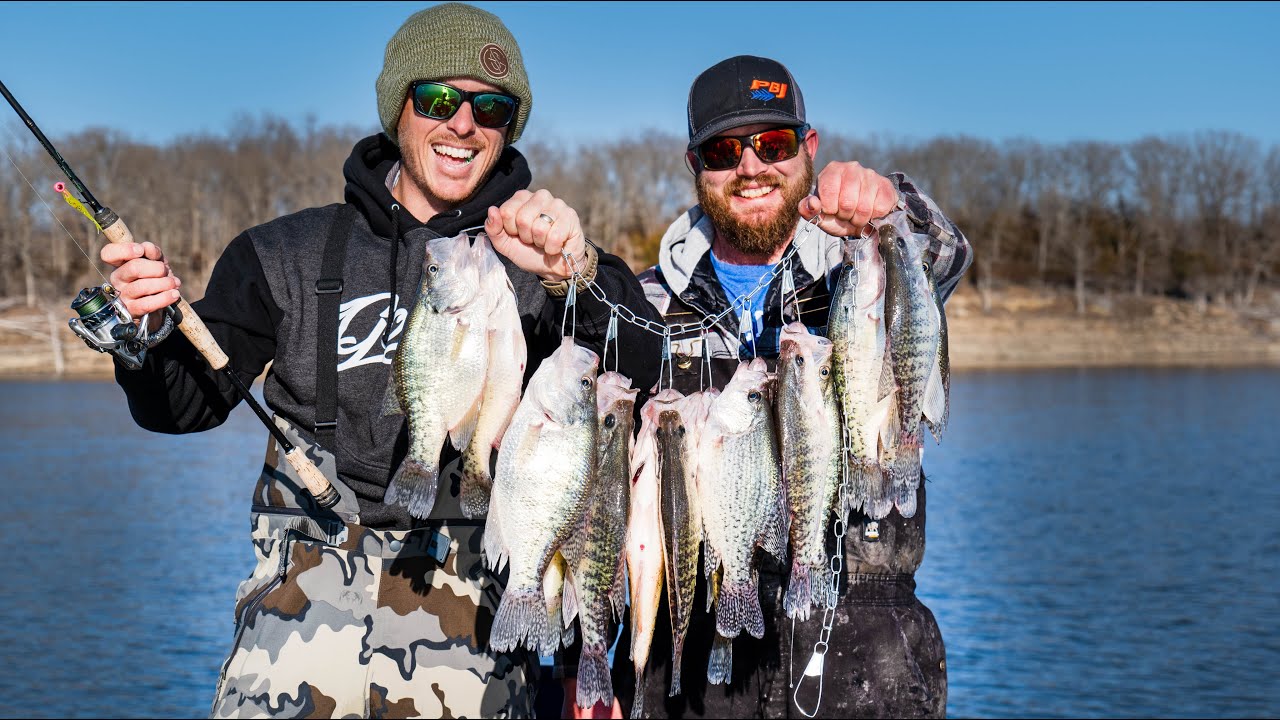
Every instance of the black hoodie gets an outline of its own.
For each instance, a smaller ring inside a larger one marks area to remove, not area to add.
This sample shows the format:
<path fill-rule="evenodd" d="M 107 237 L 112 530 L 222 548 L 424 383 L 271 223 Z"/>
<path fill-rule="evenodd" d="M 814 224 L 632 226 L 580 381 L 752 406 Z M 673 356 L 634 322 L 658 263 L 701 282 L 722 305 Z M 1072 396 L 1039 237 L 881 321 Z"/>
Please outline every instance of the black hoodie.
<path fill-rule="evenodd" d="M 418 290 L 426 241 L 481 230 L 488 207 L 503 203 L 532 180 L 526 160 L 515 148 L 505 148 L 489 178 L 473 196 L 455 209 L 423 222 L 398 206 L 387 187 L 400 159 L 398 149 L 381 133 L 358 142 L 344 165 L 346 203 L 357 211 L 345 256 L 338 339 L 338 411 L 335 449 L 338 475 L 358 497 L 362 525 L 390 529 L 407 529 L 411 522 L 402 508 L 382 504 L 386 486 L 407 451 L 407 424 L 403 416 L 383 414 L 394 351 Z M 341 204 L 300 211 L 245 231 L 229 244 L 213 270 L 204 298 L 193 305 L 246 384 L 270 365 L 262 391 L 268 407 L 312 442 L 315 419 L 317 298 L 315 293 L 325 242 Z M 229 380 L 212 370 L 179 332 L 150 351 L 142 370 L 130 371 L 117 364 L 116 380 L 126 393 L 133 418 L 142 428 L 165 433 L 200 432 L 220 425 L 240 399 Z M 560 342 L 564 300 L 550 297 L 535 277 L 503 259 L 516 293 L 528 349 L 527 379 Z M 656 380 L 661 338 L 624 323 L 620 326 L 621 372 L 633 379 L 633 386 L 648 390 Z M 660 323 L 660 318 L 623 260 L 600 251 L 597 283 L 611 301 L 627 305 L 638 315 Z M 601 354 L 608 321 L 608 308 L 583 292 L 577 307 L 576 342 Z M 385 320 L 394 295 L 394 319 L 389 328 Z"/>

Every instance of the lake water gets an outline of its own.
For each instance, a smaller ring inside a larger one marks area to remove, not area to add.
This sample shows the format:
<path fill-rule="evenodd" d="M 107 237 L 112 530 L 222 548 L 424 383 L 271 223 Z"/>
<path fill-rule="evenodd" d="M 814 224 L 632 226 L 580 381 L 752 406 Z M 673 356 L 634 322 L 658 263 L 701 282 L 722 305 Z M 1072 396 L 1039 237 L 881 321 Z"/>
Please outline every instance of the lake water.
<path fill-rule="evenodd" d="M 926 560 L 917 577 L 919 594 L 938 619 L 948 651 L 949 715 L 966 717 L 1177 716 L 1276 716 L 1280 706 L 1280 435 L 1274 423 L 1280 404 L 1280 372 L 1273 370 L 1074 370 L 959 374 L 953 380 L 953 420 L 942 445 L 928 447 L 924 464 L 930 477 Z M 201 435 L 174 437 L 147 434 L 132 425 L 121 391 L 107 383 L 0 383 L 0 467 L 7 510 L 0 534 L 6 552 L 0 558 L 0 715 L 28 717 L 207 716 L 216 677 L 232 638 L 234 589 L 252 567 L 246 513 L 267 435 L 246 407 L 239 407 L 225 426 Z"/>

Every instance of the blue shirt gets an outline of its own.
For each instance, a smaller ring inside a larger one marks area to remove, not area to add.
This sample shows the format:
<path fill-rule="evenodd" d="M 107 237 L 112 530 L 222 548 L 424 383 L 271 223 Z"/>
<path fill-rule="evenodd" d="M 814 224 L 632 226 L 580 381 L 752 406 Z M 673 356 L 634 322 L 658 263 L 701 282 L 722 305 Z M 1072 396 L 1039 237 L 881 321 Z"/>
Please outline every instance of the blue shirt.
<path fill-rule="evenodd" d="M 763 277 L 772 271 L 776 264 L 758 265 L 738 265 L 721 262 L 712 251 L 711 261 L 720 284 L 729 302 L 734 308 L 740 324 L 743 305 L 741 297 L 755 289 Z M 752 320 L 752 330 L 750 335 L 744 335 L 741 341 L 754 346 L 755 339 L 763 329 L 763 317 L 768 287 L 764 286 L 750 299 L 749 310 Z"/>

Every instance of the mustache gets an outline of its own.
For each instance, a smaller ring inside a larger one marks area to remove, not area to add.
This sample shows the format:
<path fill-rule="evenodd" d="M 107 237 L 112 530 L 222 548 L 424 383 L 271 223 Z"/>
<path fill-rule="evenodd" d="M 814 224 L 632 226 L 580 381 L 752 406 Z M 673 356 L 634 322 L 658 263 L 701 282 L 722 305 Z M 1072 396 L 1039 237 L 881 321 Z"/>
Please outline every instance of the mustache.
<path fill-rule="evenodd" d="M 781 180 L 773 178 L 755 178 L 751 179 L 741 178 L 734 178 L 725 186 L 724 193 L 727 195 L 734 195 L 754 184 L 758 188 L 777 188 L 782 186 Z"/>

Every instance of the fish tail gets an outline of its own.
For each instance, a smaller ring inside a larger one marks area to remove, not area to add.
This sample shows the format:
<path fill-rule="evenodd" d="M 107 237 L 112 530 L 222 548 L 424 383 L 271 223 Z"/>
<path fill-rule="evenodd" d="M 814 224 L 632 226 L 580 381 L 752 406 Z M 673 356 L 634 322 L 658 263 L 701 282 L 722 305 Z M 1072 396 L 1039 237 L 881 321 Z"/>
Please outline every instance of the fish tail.
<path fill-rule="evenodd" d="M 427 462 L 409 457 L 405 459 L 388 486 L 384 501 L 407 507 L 412 516 L 419 519 L 425 519 L 430 515 L 437 497 L 438 485 L 438 465 L 437 461 Z"/>
<path fill-rule="evenodd" d="M 476 519 L 484 517 L 488 512 L 492 483 L 492 479 L 485 464 L 468 454 L 463 456 L 461 463 L 461 474 L 459 495 L 459 503 L 464 516 L 470 519 Z"/>
<path fill-rule="evenodd" d="M 631 711 L 631 719 L 642 718 L 644 714 L 644 706 L 645 694 L 647 687 L 647 679 L 643 667 L 637 667 L 635 675 L 636 678 L 634 696 Z"/>
<path fill-rule="evenodd" d="M 732 641 L 717 633 L 714 639 L 708 666 L 707 676 L 709 684 L 727 684 L 731 681 L 732 659 Z"/>
<path fill-rule="evenodd" d="M 811 572 L 809 567 L 797 560 L 793 560 L 791 577 L 784 603 L 784 607 L 788 616 L 802 620 L 807 620 L 809 616 L 811 600 L 813 593 Z"/>
<path fill-rule="evenodd" d="M 598 702 L 610 706 L 613 702 L 613 691 L 609 667 L 605 648 L 588 648 L 584 646 L 579 661 L 577 675 L 577 693 L 576 702 L 579 708 L 587 709 L 592 707 Z"/>
<path fill-rule="evenodd" d="M 548 634 L 545 627 L 548 617 L 548 612 L 540 590 L 529 588 L 508 588 L 503 596 L 492 626 L 489 645 L 497 652 L 509 652 L 522 644 L 530 650 L 538 651 L 540 642 Z"/>
<path fill-rule="evenodd" d="M 681 686 L 682 666 L 682 661 L 684 638 L 682 637 L 677 640 L 673 646 L 673 658 L 669 697 L 674 697 L 682 692 Z"/>
<path fill-rule="evenodd" d="M 744 629 L 755 638 L 762 638 L 764 633 L 764 623 L 757 588 L 754 582 L 748 581 L 725 582 L 720 591 L 716 613 L 717 631 L 727 638 L 734 638 Z"/>
<path fill-rule="evenodd" d="M 921 472 L 919 451 L 922 438 L 918 432 L 912 435 L 903 436 L 892 471 L 893 479 L 893 501 L 904 518 L 913 517 L 916 511 L 916 493 Z"/>
<path fill-rule="evenodd" d="M 864 462 L 861 470 L 864 480 L 864 485 L 866 492 L 862 512 L 867 516 L 873 519 L 882 519 L 892 510 L 894 498 L 893 477 L 893 467 L 891 464 L 888 471 L 881 465 L 875 462 Z"/>

